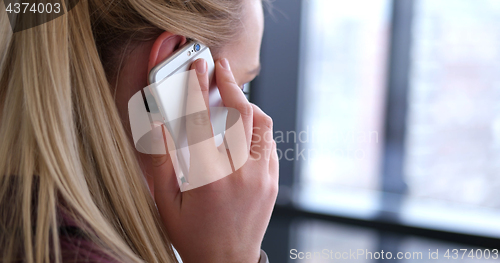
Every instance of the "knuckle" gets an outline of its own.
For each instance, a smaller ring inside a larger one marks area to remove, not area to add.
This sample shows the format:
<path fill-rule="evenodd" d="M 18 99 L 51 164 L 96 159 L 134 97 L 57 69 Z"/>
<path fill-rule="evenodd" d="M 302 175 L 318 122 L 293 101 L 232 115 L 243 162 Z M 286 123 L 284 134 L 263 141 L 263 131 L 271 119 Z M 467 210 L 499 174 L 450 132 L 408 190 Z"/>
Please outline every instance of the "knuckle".
<path fill-rule="evenodd" d="M 268 181 L 263 177 L 262 177 L 255 179 L 256 188 L 259 192 L 263 192 L 264 193 L 268 189 L 269 185 Z"/>
<path fill-rule="evenodd" d="M 237 84 L 234 78 L 231 74 L 230 72 L 225 73 L 225 71 L 222 71 L 222 75 L 220 75 L 220 78 L 218 78 L 220 80 L 220 84 L 227 86 L 230 86 L 237 85 Z M 219 72 L 218 70 L 217 72 Z M 217 76 L 219 77 L 219 75 Z"/>
<path fill-rule="evenodd" d="M 188 121 L 192 124 L 198 126 L 205 126 L 209 124 L 210 124 L 210 120 L 206 111 L 201 111 L 189 115 L 188 117 Z"/>
<path fill-rule="evenodd" d="M 266 115 L 264 115 L 262 122 L 264 126 L 265 127 L 271 130 L 272 130 L 273 126 L 273 120 L 270 116 Z"/>
<path fill-rule="evenodd" d="M 201 91 L 204 92 L 208 92 L 209 90 L 209 84 L 207 80 L 203 79 L 201 79 L 199 83 Z"/>
<path fill-rule="evenodd" d="M 260 178 L 258 185 L 259 189 L 265 198 L 269 198 L 274 199 L 277 197 L 279 189 L 279 185 L 272 180 L 270 180 L 267 178 Z"/>
<path fill-rule="evenodd" d="M 271 158 L 273 158 L 277 151 L 277 145 L 275 140 L 271 138 L 270 152 L 271 162 L 273 159 Z"/>
<path fill-rule="evenodd" d="M 276 198 L 279 192 L 279 184 L 277 183 L 272 183 L 270 189 L 271 187 L 270 192 L 270 194 L 275 198 Z"/>
<path fill-rule="evenodd" d="M 242 102 L 236 105 L 237 109 L 240 113 L 243 116 L 247 117 L 252 115 L 253 113 L 253 108 L 250 103 L 246 102 Z"/>

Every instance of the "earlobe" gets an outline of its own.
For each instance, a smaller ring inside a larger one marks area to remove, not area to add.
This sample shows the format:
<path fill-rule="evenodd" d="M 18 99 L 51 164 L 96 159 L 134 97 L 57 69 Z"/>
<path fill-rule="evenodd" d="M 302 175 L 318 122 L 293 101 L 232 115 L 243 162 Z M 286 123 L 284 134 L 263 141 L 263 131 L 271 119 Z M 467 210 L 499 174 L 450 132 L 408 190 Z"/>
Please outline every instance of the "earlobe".
<path fill-rule="evenodd" d="M 178 35 L 168 32 L 163 32 L 155 41 L 151 49 L 149 61 L 148 66 L 148 72 L 159 63 L 164 60 L 181 46 L 185 44 L 187 41 L 186 37 Z"/>

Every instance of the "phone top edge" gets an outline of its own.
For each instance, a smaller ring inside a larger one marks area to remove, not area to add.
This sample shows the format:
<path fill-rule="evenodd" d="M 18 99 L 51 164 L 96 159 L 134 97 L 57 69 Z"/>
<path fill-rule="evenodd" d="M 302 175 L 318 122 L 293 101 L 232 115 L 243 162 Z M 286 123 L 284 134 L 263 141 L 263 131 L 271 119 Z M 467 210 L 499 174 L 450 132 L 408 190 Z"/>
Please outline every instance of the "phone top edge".
<path fill-rule="evenodd" d="M 165 66 L 173 61 L 175 61 L 178 57 L 182 55 L 189 51 L 190 48 L 196 44 L 200 44 L 200 50 L 193 54 L 196 54 L 192 57 L 194 58 L 198 57 L 199 54 L 203 53 L 208 47 L 196 41 L 192 40 L 190 40 L 181 47 L 176 51 L 164 60 L 154 67 L 153 67 L 149 73 L 148 80 L 148 85 L 150 85 L 157 82 L 156 78 L 161 69 L 165 67 Z M 174 73 L 179 69 L 174 69 L 169 75 L 170 75 Z"/>

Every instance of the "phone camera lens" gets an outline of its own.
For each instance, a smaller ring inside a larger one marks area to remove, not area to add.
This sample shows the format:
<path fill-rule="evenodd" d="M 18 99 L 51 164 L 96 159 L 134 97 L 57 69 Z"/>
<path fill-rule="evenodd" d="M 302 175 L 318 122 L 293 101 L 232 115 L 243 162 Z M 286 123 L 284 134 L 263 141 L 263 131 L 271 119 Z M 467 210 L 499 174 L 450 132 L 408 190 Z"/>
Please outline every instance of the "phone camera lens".
<path fill-rule="evenodd" d="M 199 44 L 195 44 L 194 48 L 195 52 L 196 52 L 200 51 L 201 47 Z"/>

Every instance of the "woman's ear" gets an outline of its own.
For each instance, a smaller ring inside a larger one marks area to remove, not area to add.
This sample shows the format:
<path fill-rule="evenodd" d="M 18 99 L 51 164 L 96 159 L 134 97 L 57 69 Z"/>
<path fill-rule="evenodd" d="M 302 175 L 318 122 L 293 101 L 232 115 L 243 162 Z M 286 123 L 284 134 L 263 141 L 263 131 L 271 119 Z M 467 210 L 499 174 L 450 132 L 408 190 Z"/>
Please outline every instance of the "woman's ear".
<path fill-rule="evenodd" d="M 150 56 L 148 66 L 148 72 L 150 72 L 152 68 L 164 60 L 174 52 L 181 46 L 185 44 L 187 41 L 186 37 L 178 35 L 168 32 L 163 32 L 155 41 L 152 48 L 150 52 Z"/>

